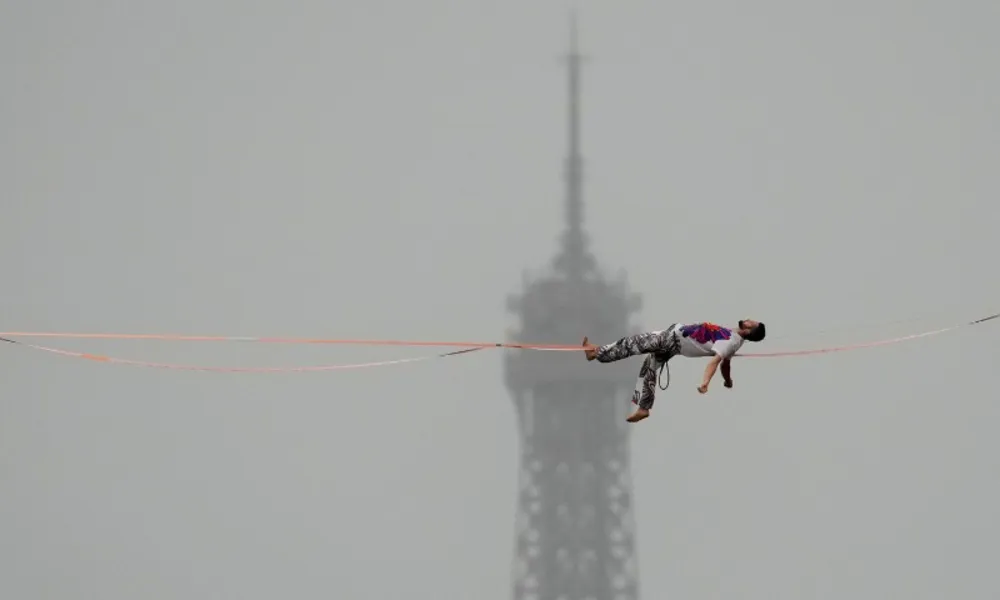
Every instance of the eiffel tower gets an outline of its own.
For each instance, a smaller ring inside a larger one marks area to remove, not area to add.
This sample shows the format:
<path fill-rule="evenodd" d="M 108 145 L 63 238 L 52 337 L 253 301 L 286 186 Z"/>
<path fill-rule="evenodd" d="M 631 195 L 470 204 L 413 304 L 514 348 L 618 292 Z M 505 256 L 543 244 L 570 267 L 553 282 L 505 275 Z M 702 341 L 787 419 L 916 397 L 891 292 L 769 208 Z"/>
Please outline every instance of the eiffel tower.
<path fill-rule="evenodd" d="M 629 449 L 630 426 L 625 422 L 637 366 L 626 361 L 608 364 L 587 363 L 581 353 L 516 352 L 505 355 L 505 382 L 517 407 L 520 442 L 520 465 L 512 596 L 516 600 L 637 600 L 638 580 Z M 612 340 L 635 331 L 629 319 L 641 306 L 640 296 L 630 292 L 624 272 L 612 280 L 602 273 L 589 249 L 583 223 L 583 162 L 580 149 L 580 55 L 578 51 L 576 19 L 572 19 L 570 51 L 567 57 L 569 98 L 568 153 L 564 167 L 566 224 L 558 252 L 542 277 L 525 279 L 523 292 L 508 299 L 508 310 L 520 317 L 520 326 L 508 334 L 516 340 L 538 343 L 580 343 L 585 333 L 595 340 Z"/>

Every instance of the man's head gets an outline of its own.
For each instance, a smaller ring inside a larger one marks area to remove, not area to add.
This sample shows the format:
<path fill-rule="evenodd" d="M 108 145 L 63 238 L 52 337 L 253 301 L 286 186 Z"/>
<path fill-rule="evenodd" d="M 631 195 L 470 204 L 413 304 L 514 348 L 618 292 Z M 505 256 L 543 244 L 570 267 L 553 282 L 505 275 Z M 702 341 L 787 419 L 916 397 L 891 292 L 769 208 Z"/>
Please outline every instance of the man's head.
<path fill-rule="evenodd" d="M 752 342 L 760 342 L 765 338 L 766 332 L 764 323 L 749 319 L 745 319 L 738 322 L 738 332 L 745 340 Z"/>

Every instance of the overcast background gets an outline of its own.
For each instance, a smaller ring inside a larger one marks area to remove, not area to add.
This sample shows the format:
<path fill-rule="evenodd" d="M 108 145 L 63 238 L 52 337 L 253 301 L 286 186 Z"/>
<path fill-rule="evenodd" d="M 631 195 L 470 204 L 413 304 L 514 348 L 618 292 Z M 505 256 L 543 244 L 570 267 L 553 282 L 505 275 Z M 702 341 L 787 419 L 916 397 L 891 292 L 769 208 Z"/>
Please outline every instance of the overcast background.
<path fill-rule="evenodd" d="M 543 266 L 556 251 L 563 216 L 561 171 L 565 142 L 565 53 L 570 3 L 433 0 L 90 2 L 0 1 L 0 275 L 0 329 L 494 340 L 513 324 L 504 297 L 520 289 L 522 270 Z M 654 329 L 679 320 L 763 319 L 769 326 L 768 351 L 876 339 L 969 320 L 997 310 L 1000 288 L 996 274 L 1000 75 L 1000 4 L 991 1 L 579 2 L 581 42 L 590 59 L 584 77 L 587 225 L 595 252 L 611 272 L 622 267 L 645 300 L 640 325 Z M 0 360 L 0 596 L 13 599 L 407 598 L 501 600 L 509 597 L 518 448 L 513 407 L 502 381 L 498 351 L 400 367 L 308 375 L 217 375 L 114 367 L 4 346 Z M 634 467 L 642 598 L 996 599 L 1000 537 L 1000 410 L 995 389 L 997 324 L 895 346 L 815 357 L 737 362 L 734 389 L 696 394 L 701 361 L 680 361 L 653 417 L 633 430 Z M 52 344 L 133 358 L 219 365 L 324 364 L 417 355 L 421 350 L 75 341 Z"/>

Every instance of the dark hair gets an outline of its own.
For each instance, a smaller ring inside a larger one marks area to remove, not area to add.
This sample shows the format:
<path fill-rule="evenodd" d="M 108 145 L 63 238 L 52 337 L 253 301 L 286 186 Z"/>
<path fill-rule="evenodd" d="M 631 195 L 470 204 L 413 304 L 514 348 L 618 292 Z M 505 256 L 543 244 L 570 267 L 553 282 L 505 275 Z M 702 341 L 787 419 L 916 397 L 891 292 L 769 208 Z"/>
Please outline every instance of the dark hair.
<path fill-rule="evenodd" d="M 751 342 L 758 342 L 762 341 L 765 337 L 766 333 L 765 325 L 761 322 L 753 329 L 746 335 L 746 339 Z"/>

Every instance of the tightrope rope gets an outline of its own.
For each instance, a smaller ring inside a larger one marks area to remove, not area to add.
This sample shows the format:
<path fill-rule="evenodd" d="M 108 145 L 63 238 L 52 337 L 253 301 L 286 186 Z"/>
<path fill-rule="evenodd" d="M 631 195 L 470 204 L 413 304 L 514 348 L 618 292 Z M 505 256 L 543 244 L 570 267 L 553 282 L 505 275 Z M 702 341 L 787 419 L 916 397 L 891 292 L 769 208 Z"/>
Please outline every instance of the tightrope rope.
<path fill-rule="evenodd" d="M 419 362 L 455 356 L 486 349 L 511 349 L 564 352 L 578 352 L 583 349 L 578 345 L 489 342 L 463 342 L 312 338 L 184 335 L 157 334 L 73 333 L 33 332 L 0 332 L 0 341 L 56 355 L 106 363 L 160 369 L 191 371 L 239 373 L 272 373 L 317 372 L 369 368 Z M 219 367 L 133 360 L 43 346 L 14 339 L 19 338 L 99 339 L 213 342 L 235 342 L 291 344 L 396 346 L 419 347 L 460 347 L 464 349 L 418 357 L 360 363 L 316 366 L 268 367 Z M 848 351 L 888 345 L 941 334 L 964 327 L 977 325 L 1000 318 L 1000 312 L 976 320 L 920 333 L 875 341 L 812 349 L 756 353 L 738 353 L 736 357 L 753 358 L 767 358 L 814 355 Z"/>
<path fill-rule="evenodd" d="M 287 337 L 217 336 L 202 335 L 103 333 L 28 332 L 0 332 L 0 336 L 10 341 L 14 338 L 93 339 L 114 340 L 147 340 L 170 341 L 267 343 L 272 344 L 397 346 L 416 347 L 444 347 L 525 349 L 547 351 L 580 351 L 579 345 L 511 343 L 500 342 L 430 341 L 362 339 L 338 339 Z"/>
<path fill-rule="evenodd" d="M 876 341 L 831 347 L 793 351 L 738 354 L 736 356 L 751 358 L 765 358 L 812 355 L 847 351 L 895 344 L 907 341 L 941 334 L 964 327 L 978 325 L 994 319 L 1000 318 L 1000 312 L 976 320 L 925 332 Z"/>
<path fill-rule="evenodd" d="M 471 348 L 432 355 L 391 360 L 360 363 L 312 366 L 268 367 L 220 367 L 132 360 L 103 355 L 72 351 L 22 342 L 4 337 L 0 337 L 0 341 L 36 350 L 66 357 L 83 359 L 98 362 L 156 369 L 227 373 L 287 373 L 320 372 L 340 370 L 348 370 L 405 364 L 455 356 L 485 349 L 483 348 Z"/>

